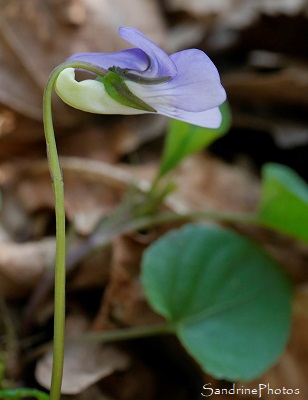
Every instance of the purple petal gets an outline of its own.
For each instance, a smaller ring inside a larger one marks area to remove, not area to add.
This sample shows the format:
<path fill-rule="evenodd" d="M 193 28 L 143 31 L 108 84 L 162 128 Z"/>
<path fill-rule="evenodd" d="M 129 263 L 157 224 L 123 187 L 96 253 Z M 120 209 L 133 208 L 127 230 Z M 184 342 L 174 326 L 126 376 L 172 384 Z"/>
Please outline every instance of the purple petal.
<path fill-rule="evenodd" d="M 219 74 L 215 66 L 208 56 L 202 51 L 195 49 L 191 49 L 176 53 L 171 56 L 176 65 L 178 72 L 177 76 L 171 81 L 166 83 L 167 90 L 171 92 L 173 97 L 176 97 L 176 106 L 181 109 L 188 111 L 201 111 L 215 107 L 223 103 L 226 99 L 226 92 L 221 84 Z"/>
<path fill-rule="evenodd" d="M 219 75 L 216 68 L 210 59 L 201 50 L 191 49 L 176 53 L 170 56 L 175 63 L 178 71 L 177 75 L 171 81 L 157 85 L 140 85 L 136 86 L 128 83 L 134 93 L 156 109 L 158 110 L 159 105 L 163 105 L 182 110 L 192 112 L 199 112 L 216 107 L 223 103 L 226 98 L 226 93 L 220 82 Z"/>
<path fill-rule="evenodd" d="M 150 40 L 139 31 L 133 28 L 123 27 L 119 31 L 120 35 L 130 43 L 138 47 L 138 48 L 129 49 L 114 53 L 81 53 L 71 56 L 68 61 L 78 60 L 91 63 L 100 67 L 107 69 L 114 66 L 135 71 L 141 73 L 147 77 L 173 77 L 178 73 L 175 65 L 171 58 L 158 46 Z"/>
<path fill-rule="evenodd" d="M 146 71 L 145 76 L 150 77 L 168 77 L 166 76 L 174 77 L 177 73 L 177 69 L 174 63 L 170 57 L 158 46 L 136 29 L 128 27 L 121 27 L 119 30 L 119 35 L 130 43 L 136 46 L 145 52 L 150 58 L 151 64 L 148 70 Z"/>
<path fill-rule="evenodd" d="M 115 66 L 119 67 L 124 69 L 125 68 L 141 72 L 145 71 L 148 67 L 149 63 L 148 57 L 146 55 L 142 50 L 138 49 L 128 49 L 115 53 L 79 53 L 72 56 L 67 61 L 77 61 L 77 60 L 90 63 L 105 69 Z"/>

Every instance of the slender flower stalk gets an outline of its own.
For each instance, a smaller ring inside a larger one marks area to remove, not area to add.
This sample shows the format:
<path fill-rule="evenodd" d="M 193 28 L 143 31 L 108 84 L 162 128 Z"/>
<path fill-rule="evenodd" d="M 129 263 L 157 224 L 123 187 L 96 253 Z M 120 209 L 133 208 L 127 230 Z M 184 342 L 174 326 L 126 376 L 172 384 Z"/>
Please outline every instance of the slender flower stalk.
<path fill-rule="evenodd" d="M 51 74 L 45 89 L 44 100 L 44 128 L 46 140 L 47 151 L 55 201 L 56 227 L 56 256 L 55 279 L 54 304 L 54 345 L 53 362 L 52 377 L 50 395 L 50 400 L 56 400 L 60 398 L 62 380 L 64 356 L 64 336 L 65 314 L 65 221 L 64 198 L 64 191 L 61 171 L 58 156 L 54 134 L 52 121 L 51 100 L 52 91 L 57 73 L 55 72 Z"/>
<path fill-rule="evenodd" d="M 55 138 L 52 119 L 52 111 L 51 102 L 53 89 L 56 81 L 60 73 L 67 68 L 82 68 L 94 73 L 100 74 L 102 76 L 107 73 L 104 69 L 85 62 L 71 61 L 59 65 L 51 74 L 48 80 L 45 88 L 43 104 L 43 112 L 44 128 L 49 166 L 53 189 L 55 204 L 56 226 L 56 251 L 55 274 L 54 307 L 54 342 L 53 363 L 50 394 L 50 400 L 59 400 L 61 393 L 61 388 L 63 371 L 64 355 L 65 308 L 65 271 L 66 273 L 65 262 L 66 255 L 65 246 L 65 218 L 64 195 L 64 187 Z"/>
<path fill-rule="evenodd" d="M 48 157 L 55 202 L 56 226 L 56 247 L 54 323 L 54 349 L 50 396 L 50 400 L 60 400 L 64 357 L 65 301 L 65 217 L 63 180 L 57 150 L 52 120 L 51 97 L 54 88 L 63 101 L 75 108 L 94 113 L 111 114 L 128 114 L 157 113 L 205 127 L 218 127 L 221 123 L 221 114 L 218 106 L 225 101 L 226 95 L 221 83 L 216 68 L 209 58 L 200 50 L 192 49 L 179 52 L 169 56 L 154 43 L 136 29 L 124 27 L 120 29 L 120 35 L 125 39 L 137 47 L 112 54 L 88 53 L 74 55 L 66 62 L 58 66 L 51 74 L 46 85 L 44 96 L 44 125 Z M 75 81 L 75 68 L 89 71 L 95 79 L 87 79 L 80 82 Z"/>

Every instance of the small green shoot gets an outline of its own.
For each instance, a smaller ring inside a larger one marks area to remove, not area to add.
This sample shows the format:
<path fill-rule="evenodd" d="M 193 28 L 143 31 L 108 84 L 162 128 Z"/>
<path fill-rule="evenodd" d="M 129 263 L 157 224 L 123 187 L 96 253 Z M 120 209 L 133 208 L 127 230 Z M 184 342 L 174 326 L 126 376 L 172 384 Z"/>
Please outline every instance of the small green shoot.
<path fill-rule="evenodd" d="M 216 129 L 204 128 L 181 121 L 177 120 L 171 120 L 168 132 L 167 133 L 166 140 L 157 179 L 159 179 L 165 175 L 178 165 L 184 158 L 207 147 L 217 139 L 227 133 L 231 124 L 231 113 L 228 102 L 225 102 L 219 107 L 222 114 L 222 123 L 220 127 Z"/>

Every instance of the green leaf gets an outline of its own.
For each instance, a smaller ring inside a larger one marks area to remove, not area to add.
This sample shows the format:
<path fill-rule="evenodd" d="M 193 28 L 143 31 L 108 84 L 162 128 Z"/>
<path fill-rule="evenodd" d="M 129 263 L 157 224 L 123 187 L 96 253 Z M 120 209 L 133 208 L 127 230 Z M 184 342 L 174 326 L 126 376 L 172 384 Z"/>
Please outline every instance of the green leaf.
<path fill-rule="evenodd" d="M 152 107 L 146 103 L 134 94 L 133 94 L 125 83 L 124 79 L 115 72 L 110 71 L 106 76 L 102 77 L 98 77 L 97 80 L 103 83 L 105 87 L 106 91 L 109 95 L 111 97 L 119 103 L 126 106 L 137 109 L 150 112 L 156 112 L 156 110 Z"/>
<path fill-rule="evenodd" d="M 288 234 L 296 238 L 304 241 L 308 241 L 308 186 L 305 181 L 301 178 L 291 169 L 285 166 L 271 163 L 265 165 L 262 171 L 262 189 L 259 208 L 257 215 L 258 221 L 269 227 Z"/>
<path fill-rule="evenodd" d="M 231 114 L 229 106 L 227 102 L 226 102 L 219 107 L 223 117 L 221 126 L 217 129 L 205 128 L 201 127 L 177 120 L 171 120 L 170 126 L 167 135 L 159 173 L 160 178 L 176 166 L 186 157 L 201 150 L 209 145 L 218 138 L 222 136 L 229 130 L 231 122 Z"/>
<path fill-rule="evenodd" d="M 205 371 L 220 379 L 235 380 L 248 380 L 258 376 L 275 363 L 285 347 L 290 327 L 291 301 L 291 290 L 289 282 L 278 266 L 257 245 L 235 233 L 222 228 L 211 226 L 188 225 L 180 230 L 170 232 L 148 248 L 144 256 L 142 266 L 142 279 L 148 300 L 152 307 L 172 324 L 178 337 L 186 349 L 199 363 Z"/>

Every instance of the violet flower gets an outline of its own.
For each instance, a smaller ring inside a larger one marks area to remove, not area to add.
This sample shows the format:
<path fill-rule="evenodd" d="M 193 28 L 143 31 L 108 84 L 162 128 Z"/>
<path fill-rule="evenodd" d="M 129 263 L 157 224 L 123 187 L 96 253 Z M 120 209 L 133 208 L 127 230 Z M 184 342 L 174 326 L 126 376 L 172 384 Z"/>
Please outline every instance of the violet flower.
<path fill-rule="evenodd" d="M 204 127 L 216 128 L 220 126 L 222 117 L 218 107 L 225 101 L 226 97 L 225 91 L 221 84 L 217 69 L 205 53 L 196 49 L 191 49 L 178 52 L 169 56 L 158 46 L 136 29 L 122 26 L 119 31 L 121 37 L 137 47 L 110 54 L 100 53 L 82 53 L 73 55 L 68 61 L 77 61 L 90 63 L 107 71 L 107 75 L 99 76 L 96 80 L 88 79 L 79 82 L 75 80 L 75 72 L 73 68 L 68 68 L 62 71 L 56 81 L 56 91 L 63 101 L 75 108 L 89 112 L 105 114 L 131 114 L 156 113 Z"/>

